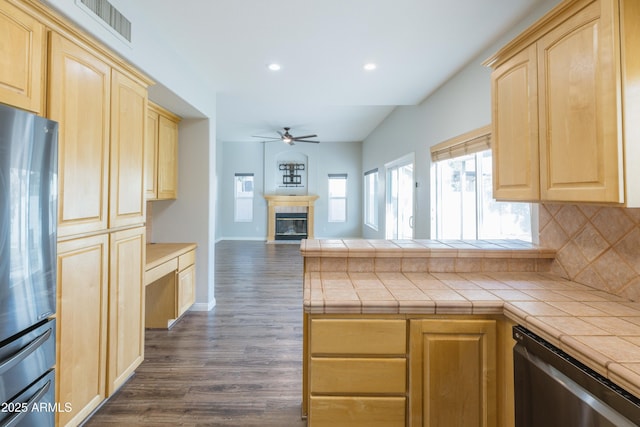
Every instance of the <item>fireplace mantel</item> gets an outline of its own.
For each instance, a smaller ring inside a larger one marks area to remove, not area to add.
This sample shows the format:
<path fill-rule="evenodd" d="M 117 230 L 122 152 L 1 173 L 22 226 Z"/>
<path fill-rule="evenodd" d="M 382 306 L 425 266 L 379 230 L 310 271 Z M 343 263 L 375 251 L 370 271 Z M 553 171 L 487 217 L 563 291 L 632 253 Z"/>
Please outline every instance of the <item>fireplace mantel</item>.
<path fill-rule="evenodd" d="M 311 239 L 314 238 L 314 206 L 315 200 L 320 196 L 316 195 L 264 195 L 264 197 L 268 203 L 268 216 L 267 241 L 271 242 L 275 241 L 275 224 L 276 212 L 278 208 L 299 207 L 306 208 L 307 216 L 307 238 Z"/>

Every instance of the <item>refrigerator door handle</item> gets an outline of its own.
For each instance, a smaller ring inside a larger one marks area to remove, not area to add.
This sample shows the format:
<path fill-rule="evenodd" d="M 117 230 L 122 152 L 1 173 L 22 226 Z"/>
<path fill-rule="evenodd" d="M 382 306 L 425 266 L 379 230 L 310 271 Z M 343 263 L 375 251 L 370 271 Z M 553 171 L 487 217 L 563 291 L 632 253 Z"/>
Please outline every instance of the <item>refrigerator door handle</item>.
<path fill-rule="evenodd" d="M 24 408 L 32 408 L 34 404 L 41 400 L 43 396 L 47 393 L 51 385 L 51 381 L 49 380 L 39 389 L 29 401 L 25 403 Z M 16 413 L 10 417 L 3 427 L 13 427 L 18 426 L 20 422 L 25 416 L 29 414 L 30 410 L 25 410 Z"/>
<path fill-rule="evenodd" d="M 32 353 L 46 341 L 49 339 L 52 333 L 52 329 L 50 327 L 46 332 L 42 334 L 21 349 L 15 354 L 1 362 L 0 363 L 0 374 L 2 374 L 10 369 L 16 365 L 23 360 Z"/>

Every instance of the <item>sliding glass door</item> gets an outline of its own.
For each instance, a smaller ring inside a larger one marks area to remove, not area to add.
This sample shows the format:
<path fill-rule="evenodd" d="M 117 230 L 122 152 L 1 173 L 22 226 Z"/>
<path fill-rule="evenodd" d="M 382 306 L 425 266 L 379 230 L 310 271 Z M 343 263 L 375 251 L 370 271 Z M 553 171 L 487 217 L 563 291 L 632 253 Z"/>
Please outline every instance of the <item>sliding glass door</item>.
<path fill-rule="evenodd" d="M 414 193 L 415 189 L 414 182 L 414 155 L 411 154 L 386 165 L 387 176 L 386 177 L 387 184 L 386 191 L 386 228 L 385 237 L 388 239 L 412 239 L 414 235 Z"/>

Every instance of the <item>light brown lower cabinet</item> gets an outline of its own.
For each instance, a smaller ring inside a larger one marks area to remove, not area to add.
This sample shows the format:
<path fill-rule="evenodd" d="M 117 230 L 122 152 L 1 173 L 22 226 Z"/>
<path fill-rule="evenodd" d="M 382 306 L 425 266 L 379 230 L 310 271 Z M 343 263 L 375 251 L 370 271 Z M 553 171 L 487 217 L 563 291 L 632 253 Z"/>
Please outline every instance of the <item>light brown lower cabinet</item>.
<path fill-rule="evenodd" d="M 311 348 L 307 362 L 308 372 L 303 388 L 311 393 L 302 405 L 308 405 L 308 427 L 358 426 L 401 427 L 406 426 L 406 351 L 406 321 L 402 319 L 356 319 L 323 318 L 311 320 L 309 324 L 309 340 L 305 348 Z"/>
<path fill-rule="evenodd" d="M 497 416 L 496 401 L 496 351 L 497 333 L 495 320 L 456 320 L 423 319 L 410 321 L 410 366 L 409 370 L 410 386 L 410 427 L 423 426 L 427 427 L 444 426 L 487 427 L 496 425 Z"/>
<path fill-rule="evenodd" d="M 119 388 L 142 362 L 144 345 L 144 320 L 143 271 L 145 248 L 145 227 L 139 227 L 58 242 L 57 331 L 57 402 L 72 407 L 69 412 L 57 412 L 57 426 L 77 426 L 109 396 Z"/>
<path fill-rule="evenodd" d="M 142 362 L 144 357 L 145 316 L 144 281 L 145 250 L 146 246 L 145 227 L 140 227 L 110 233 L 110 271 L 109 294 L 109 331 L 107 391 L 107 395 L 113 394 L 133 373 Z"/>
<path fill-rule="evenodd" d="M 513 426 L 513 394 L 511 322 L 501 316 L 447 316 L 427 317 L 390 315 L 377 317 L 306 314 L 304 324 L 305 331 L 303 371 L 303 415 L 308 415 L 308 427 L 329 426 L 471 426 Z"/>
<path fill-rule="evenodd" d="M 57 284 L 57 348 L 58 353 L 56 375 L 57 401 L 63 404 L 71 404 L 72 412 L 58 411 L 56 426 L 79 425 L 106 397 L 108 297 L 108 277 L 109 237 L 107 233 L 94 236 L 66 241 L 58 243 Z"/>
<path fill-rule="evenodd" d="M 196 274 L 195 264 L 196 250 L 192 250 L 178 257 L 178 274 L 177 305 L 177 316 L 179 317 L 183 314 L 194 304 L 195 300 Z"/>
<path fill-rule="evenodd" d="M 309 426 L 346 427 L 405 427 L 406 398 L 387 396 L 383 397 L 369 396 L 311 396 L 310 410 L 313 415 L 309 420 Z"/>
<path fill-rule="evenodd" d="M 193 264 L 178 273 L 177 305 L 177 316 L 179 317 L 183 314 L 195 303 L 195 265 Z"/>

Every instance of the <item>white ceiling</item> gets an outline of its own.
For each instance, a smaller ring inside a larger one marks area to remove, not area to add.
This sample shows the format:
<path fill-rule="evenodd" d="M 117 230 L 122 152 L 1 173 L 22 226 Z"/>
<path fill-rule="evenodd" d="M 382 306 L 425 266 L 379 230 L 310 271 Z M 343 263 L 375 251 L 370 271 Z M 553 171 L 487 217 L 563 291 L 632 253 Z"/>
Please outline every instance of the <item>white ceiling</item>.
<path fill-rule="evenodd" d="M 396 106 L 418 104 L 535 7 L 541 0 L 184 0 L 127 0 L 125 8 L 139 8 L 146 20 L 182 56 L 182 60 L 198 71 L 217 93 L 217 138 L 222 141 L 255 141 L 252 135 L 276 135 L 275 131 L 289 125 L 294 135 L 317 133 L 319 141 L 362 141 Z M 283 68 L 277 72 L 268 71 L 266 64 L 277 61 Z M 376 62 L 378 69 L 367 72 L 362 68 L 366 62 Z"/>

